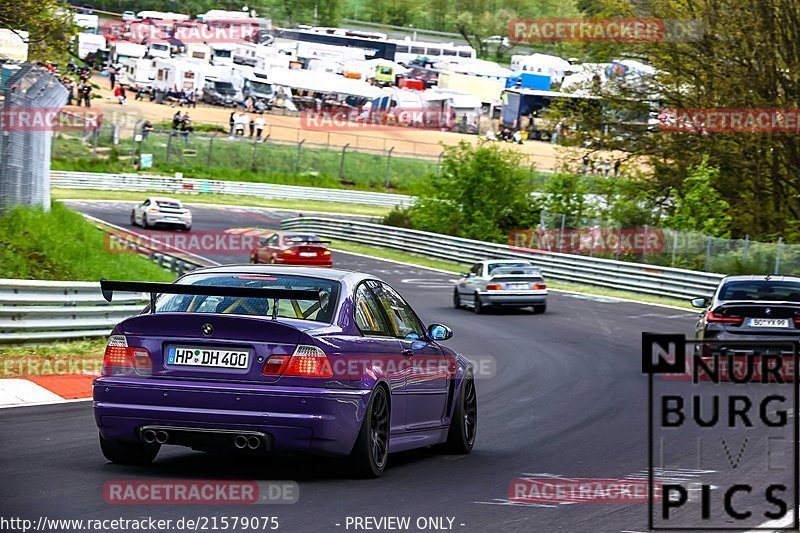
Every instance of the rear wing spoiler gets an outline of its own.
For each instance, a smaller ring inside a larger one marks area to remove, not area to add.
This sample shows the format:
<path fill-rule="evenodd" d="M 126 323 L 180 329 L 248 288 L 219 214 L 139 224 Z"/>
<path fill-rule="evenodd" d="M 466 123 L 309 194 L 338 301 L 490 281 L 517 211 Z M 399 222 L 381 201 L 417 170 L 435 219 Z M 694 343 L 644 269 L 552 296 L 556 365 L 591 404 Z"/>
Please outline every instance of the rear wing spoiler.
<path fill-rule="evenodd" d="M 155 313 L 156 295 L 161 294 L 169 294 L 253 298 L 260 298 L 280 300 L 313 300 L 322 303 L 324 291 L 305 289 L 286 289 L 198 285 L 152 282 L 139 282 L 113 281 L 102 278 L 100 282 L 101 290 L 103 297 L 108 302 L 112 301 L 114 292 L 134 292 L 150 294 L 150 312 Z M 277 305 L 273 305 L 273 314 L 277 313 Z"/>

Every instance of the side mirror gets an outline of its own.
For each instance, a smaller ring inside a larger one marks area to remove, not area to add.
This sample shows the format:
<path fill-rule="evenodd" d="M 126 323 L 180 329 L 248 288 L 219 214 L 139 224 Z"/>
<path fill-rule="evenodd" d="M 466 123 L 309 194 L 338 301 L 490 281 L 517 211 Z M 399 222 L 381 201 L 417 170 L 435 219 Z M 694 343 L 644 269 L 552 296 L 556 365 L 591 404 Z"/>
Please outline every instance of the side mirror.
<path fill-rule="evenodd" d="M 710 299 L 706 297 L 699 297 L 691 300 L 691 305 L 696 308 L 705 308 L 709 305 L 710 301 Z"/>
<path fill-rule="evenodd" d="M 466 278 L 470 275 L 469 274 L 465 272 L 462 272 L 458 275 L 462 278 Z"/>
<path fill-rule="evenodd" d="M 430 324 L 427 329 L 427 334 L 429 339 L 435 341 L 442 341 L 450 339 L 453 335 L 452 330 L 447 326 L 440 324 Z"/>

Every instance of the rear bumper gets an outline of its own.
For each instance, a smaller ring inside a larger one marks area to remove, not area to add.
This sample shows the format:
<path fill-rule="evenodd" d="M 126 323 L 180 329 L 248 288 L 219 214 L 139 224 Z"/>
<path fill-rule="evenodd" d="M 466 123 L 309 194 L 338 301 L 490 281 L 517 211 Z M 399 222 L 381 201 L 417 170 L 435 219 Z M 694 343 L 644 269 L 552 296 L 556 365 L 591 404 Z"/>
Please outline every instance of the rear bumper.
<path fill-rule="evenodd" d="M 696 353 L 700 352 L 706 355 L 717 350 L 721 350 L 738 355 L 753 355 L 768 352 L 772 353 L 779 352 L 788 356 L 793 353 L 793 343 L 800 341 L 800 335 L 783 333 L 751 335 L 730 333 L 722 330 L 707 329 L 704 333 L 703 343 L 698 343 L 695 349 Z"/>
<path fill-rule="evenodd" d="M 361 425 L 371 390 L 328 389 L 266 385 L 203 383 L 166 380 L 101 377 L 94 381 L 94 414 L 100 432 L 107 438 L 133 442 L 141 439 L 140 429 L 144 426 L 152 426 L 259 432 L 268 436 L 271 449 L 275 451 L 305 451 L 335 455 L 346 455 L 351 451 Z"/>
<path fill-rule="evenodd" d="M 511 306 L 524 307 L 534 305 L 542 305 L 546 303 L 547 295 L 539 292 L 524 292 L 520 291 L 516 292 L 508 291 L 485 291 L 480 293 L 480 297 L 483 303 L 500 306 Z"/>
<path fill-rule="evenodd" d="M 190 227 L 192 223 L 192 218 L 185 215 L 179 215 L 159 213 L 148 213 L 146 215 L 148 223 L 152 225 L 157 224 L 164 224 L 181 226 L 186 227 Z"/>

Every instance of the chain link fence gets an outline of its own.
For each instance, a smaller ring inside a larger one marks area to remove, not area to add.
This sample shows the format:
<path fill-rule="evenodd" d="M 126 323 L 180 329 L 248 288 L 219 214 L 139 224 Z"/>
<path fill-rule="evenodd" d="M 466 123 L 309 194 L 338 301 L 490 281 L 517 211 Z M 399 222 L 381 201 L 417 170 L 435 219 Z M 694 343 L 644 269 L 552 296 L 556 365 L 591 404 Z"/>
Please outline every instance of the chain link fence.
<path fill-rule="evenodd" d="M 214 174 L 214 179 L 292 183 L 298 176 L 322 186 L 352 186 L 380 190 L 407 189 L 440 171 L 442 150 L 438 156 L 422 158 L 392 147 L 384 148 L 351 147 L 348 143 L 338 146 L 302 139 L 298 141 L 274 140 L 266 128 L 260 137 L 246 130 L 244 135 L 231 137 L 226 133 L 190 132 L 158 128 L 143 130 L 141 121 L 135 125 L 135 131 L 120 131 L 119 127 L 107 121 L 87 137 L 78 132 L 60 132 L 55 135 L 53 158 L 68 163 L 73 170 L 139 170 L 168 173 L 181 172 L 188 176 L 201 172 L 205 175 Z M 95 163 L 104 161 L 117 168 L 101 169 Z"/>
<path fill-rule="evenodd" d="M 623 227 L 607 220 L 577 217 L 547 212 L 542 212 L 539 227 L 529 232 L 515 232 L 512 236 L 512 243 L 522 247 L 622 260 L 627 260 L 656 265 L 727 274 L 753 274 L 800 275 L 800 245 L 786 245 L 780 238 L 774 243 L 757 242 L 749 239 L 733 239 L 719 238 L 697 232 L 681 231 L 644 225 L 637 228 Z"/>
<path fill-rule="evenodd" d="M 37 205 L 49 210 L 50 202 L 50 185 L 49 181 L 52 129 L 53 121 L 67 101 L 67 91 L 56 78 L 45 69 L 25 63 L 7 80 L 2 88 L 2 121 L 0 125 L 0 214 L 16 205 Z"/>

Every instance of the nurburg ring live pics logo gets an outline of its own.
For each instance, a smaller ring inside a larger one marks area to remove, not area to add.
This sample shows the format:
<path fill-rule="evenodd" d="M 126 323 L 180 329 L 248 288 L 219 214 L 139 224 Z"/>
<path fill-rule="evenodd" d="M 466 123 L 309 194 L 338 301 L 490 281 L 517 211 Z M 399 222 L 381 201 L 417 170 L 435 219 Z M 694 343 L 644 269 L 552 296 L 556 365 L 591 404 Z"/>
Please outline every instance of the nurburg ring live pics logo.
<path fill-rule="evenodd" d="M 651 530 L 678 531 L 763 531 L 798 530 L 798 507 L 798 381 L 795 377 L 798 360 L 797 341 L 756 340 L 738 341 L 687 341 L 683 335 L 643 333 L 642 368 L 647 377 L 648 401 L 648 467 L 649 495 L 658 483 L 662 493 L 648 502 L 648 525 Z"/>

